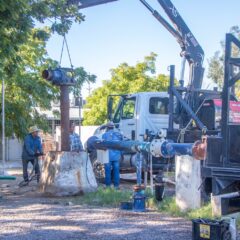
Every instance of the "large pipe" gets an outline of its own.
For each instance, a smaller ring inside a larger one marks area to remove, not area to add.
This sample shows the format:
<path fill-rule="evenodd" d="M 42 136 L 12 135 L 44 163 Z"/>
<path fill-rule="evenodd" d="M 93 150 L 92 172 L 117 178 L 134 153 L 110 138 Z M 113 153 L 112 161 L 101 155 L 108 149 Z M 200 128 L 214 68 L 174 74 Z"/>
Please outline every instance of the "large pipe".
<path fill-rule="evenodd" d="M 64 85 L 63 85 L 61 86 L 60 87 L 61 91 L 60 96 L 60 100 L 61 118 L 61 151 L 70 151 L 69 138 L 69 127 L 70 123 L 69 116 L 69 91 L 68 86 Z"/>
<path fill-rule="evenodd" d="M 159 157 L 170 158 L 176 155 L 189 155 L 195 158 L 200 160 L 204 160 L 205 152 L 205 147 L 202 142 L 190 143 L 175 143 L 168 140 L 155 139 L 151 142 L 129 141 L 109 141 L 103 140 L 96 138 L 92 138 L 91 141 L 92 145 L 97 149 L 101 149 L 103 150 L 110 149 L 130 152 L 134 153 L 141 152 L 150 153 L 154 156 Z"/>
<path fill-rule="evenodd" d="M 148 145 L 151 143 L 135 141 L 128 140 L 130 141 L 117 141 L 119 140 L 109 141 L 103 140 L 96 138 L 90 138 L 88 141 L 88 143 L 93 145 L 96 149 L 104 150 L 108 149 L 117 150 L 135 153 L 140 152 L 148 152 L 149 148 Z M 91 142 L 91 143 L 89 142 L 90 140 Z"/>

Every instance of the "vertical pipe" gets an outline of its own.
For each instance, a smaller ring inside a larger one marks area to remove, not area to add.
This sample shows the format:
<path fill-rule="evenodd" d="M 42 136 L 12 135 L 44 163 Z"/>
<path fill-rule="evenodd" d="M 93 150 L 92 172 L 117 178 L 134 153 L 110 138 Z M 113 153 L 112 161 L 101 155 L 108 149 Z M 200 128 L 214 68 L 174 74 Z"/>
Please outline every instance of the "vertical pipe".
<path fill-rule="evenodd" d="M 150 164 L 150 184 L 151 194 L 153 194 L 153 171 L 152 160 L 152 156 L 149 152 L 148 156 L 149 154 Z"/>
<path fill-rule="evenodd" d="M 2 78 L 2 157 L 3 171 L 3 175 L 5 171 L 5 85 L 4 78 Z"/>
<path fill-rule="evenodd" d="M 79 103 L 79 136 L 81 140 L 81 122 L 82 114 L 81 116 L 82 103 L 82 99 L 81 88 L 80 88 Z"/>
<path fill-rule="evenodd" d="M 6 157 L 5 156 L 7 162 L 8 160 L 9 162 L 9 138 L 6 138 L 6 155 L 5 153 Z"/>
<path fill-rule="evenodd" d="M 142 157 L 139 152 L 138 154 L 137 152 L 136 161 L 137 159 L 137 184 L 140 185 L 141 185 L 142 179 Z"/>
<path fill-rule="evenodd" d="M 60 99 L 61 117 L 61 151 L 70 151 L 69 138 L 69 127 L 70 123 L 69 116 L 69 93 L 68 86 L 64 85 L 61 85 L 60 88 L 61 93 L 60 94 Z"/>
<path fill-rule="evenodd" d="M 168 128 L 169 132 L 172 132 L 173 130 L 173 114 L 174 98 L 172 88 L 173 90 L 174 85 L 175 71 L 175 67 L 174 65 L 170 65 L 170 76 L 169 97 L 169 124 Z"/>
<path fill-rule="evenodd" d="M 52 126 L 52 136 L 54 139 L 55 131 L 55 118 L 54 120 L 53 118 L 51 126 L 52 124 L 51 128 Z"/>
<path fill-rule="evenodd" d="M 228 124 L 229 118 L 229 104 L 230 94 L 229 83 L 230 69 L 230 65 L 229 61 L 231 56 L 231 35 L 227 33 L 226 38 L 225 57 L 225 59 L 224 64 L 225 62 L 224 71 L 224 82 L 222 94 L 222 115 L 221 117 L 222 121 L 222 125 L 221 132 L 223 140 L 223 166 L 225 167 L 227 164 L 228 157 L 229 139 L 229 128 Z"/>

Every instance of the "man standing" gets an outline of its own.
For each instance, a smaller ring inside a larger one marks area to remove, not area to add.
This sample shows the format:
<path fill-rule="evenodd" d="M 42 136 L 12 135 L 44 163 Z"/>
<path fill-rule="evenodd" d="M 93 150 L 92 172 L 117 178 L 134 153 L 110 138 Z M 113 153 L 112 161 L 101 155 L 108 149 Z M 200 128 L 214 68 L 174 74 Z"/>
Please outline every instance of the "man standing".
<path fill-rule="evenodd" d="M 28 170 L 27 172 L 28 167 L 28 163 L 31 162 L 34 168 L 35 172 L 35 173 L 37 176 L 37 182 L 39 182 L 40 176 L 40 171 L 38 161 L 38 156 L 43 155 L 41 140 L 39 136 L 38 137 L 38 132 L 41 130 L 36 127 L 38 126 L 34 126 L 29 128 L 29 134 L 25 137 L 24 142 L 22 155 L 23 171 L 23 176 L 25 184 L 27 185 L 29 181 L 28 176 Z"/>
<path fill-rule="evenodd" d="M 78 152 L 83 151 L 83 146 L 79 136 L 76 132 L 75 134 L 75 125 L 73 122 L 70 126 L 70 133 L 69 137 L 70 149 L 71 152 Z"/>
<path fill-rule="evenodd" d="M 111 172 L 113 169 L 113 178 L 114 186 L 117 190 L 119 188 L 120 178 L 120 172 L 119 168 L 121 156 L 121 151 L 117 150 L 109 150 L 109 163 L 107 163 L 103 166 L 105 166 L 105 183 L 107 187 L 110 187 L 111 185 Z M 115 131 L 114 130 L 114 124 L 111 122 L 110 122 L 106 125 L 107 129 L 107 132 L 104 133 L 102 137 L 103 140 L 110 141 L 119 141 L 123 140 L 123 138 L 121 134 L 119 132 Z"/>

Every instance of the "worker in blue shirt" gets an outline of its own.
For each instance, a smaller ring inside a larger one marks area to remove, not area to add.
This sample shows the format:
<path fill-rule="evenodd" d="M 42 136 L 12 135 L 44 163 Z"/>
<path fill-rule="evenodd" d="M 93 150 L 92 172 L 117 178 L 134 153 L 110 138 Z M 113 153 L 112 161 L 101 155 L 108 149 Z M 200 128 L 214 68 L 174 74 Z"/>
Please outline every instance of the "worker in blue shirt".
<path fill-rule="evenodd" d="M 109 150 L 109 162 L 104 165 L 105 169 L 105 183 L 107 187 L 110 187 L 112 182 L 111 179 L 111 172 L 113 169 L 113 180 L 114 186 L 115 188 L 119 188 L 120 178 L 120 170 L 119 168 L 121 156 L 121 151 L 117 150 Z M 116 131 L 114 131 L 114 124 L 111 122 L 110 122 L 105 126 L 107 127 L 107 131 L 103 134 L 102 138 L 103 140 L 112 141 L 119 141 L 123 140 L 123 135 Z"/>
<path fill-rule="evenodd" d="M 38 137 L 38 132 L 41 130 L 36 127 L 38 126 L 34 126 L 29 129 L 29 134 L 25 137 L 24 142 L 22 155 L 23 173 L 23 177 L 26 184 L 27 185 L 29 181 L 28 176 L 28 170 L 27 172 L 28 167 L 28 163 L 31 162 L 34 168 L 35 172 L 35 173 L 37 176 L 37 181 L 39 182 L 40 175 L 40 171 L 38 161 L 38 156 L 43 155 L 41 140 L 39 136 Z"/>
<path fill-rule="evenodd" d="M 77 152 L 84 151 L 82 143 L 80 139 L 80 136 L 76 133 L 75 132 L 75 124 L 73 123 L 71 123 L 70 126 L 69 143 L 70 141 L 70 151 L 73 152 Z"/>

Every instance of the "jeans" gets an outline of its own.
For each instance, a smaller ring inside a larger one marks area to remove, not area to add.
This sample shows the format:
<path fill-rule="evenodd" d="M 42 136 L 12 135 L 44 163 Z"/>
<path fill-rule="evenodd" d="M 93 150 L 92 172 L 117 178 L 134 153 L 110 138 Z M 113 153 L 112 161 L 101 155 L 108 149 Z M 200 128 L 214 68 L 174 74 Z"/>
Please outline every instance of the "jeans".
<path fill-rule="evenodd" d="M 28 170 L 27 172 L 28 167 L 28 163 L 31 162 L 34 167 L 35 173 L 37 175 L 37 179 L 39 182 L 40 174 L 40 170 L 38 160 L 37 158 L 35 159 L 28 160 L 22 159 L 23 169 L 23 177 L 25 181 L 26 181 L 30 180 L 28 178 Z"/>
<path fill-rule="evenodd" d="M 111 176 L 112 176 L 111 174 L 111 170 L 113 170 L 113 177 L 114 187 L 118 188 L 119 186 L 120 180 L 120 176 L 119 161 L 109 161 L 109 163 L 107 163 L 103 166 L 105 166 L 105 182 L 106 186 L 111 186 L 112 181 Z"/>

